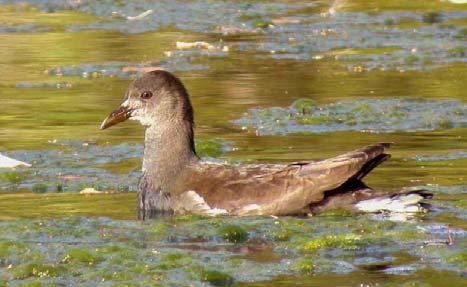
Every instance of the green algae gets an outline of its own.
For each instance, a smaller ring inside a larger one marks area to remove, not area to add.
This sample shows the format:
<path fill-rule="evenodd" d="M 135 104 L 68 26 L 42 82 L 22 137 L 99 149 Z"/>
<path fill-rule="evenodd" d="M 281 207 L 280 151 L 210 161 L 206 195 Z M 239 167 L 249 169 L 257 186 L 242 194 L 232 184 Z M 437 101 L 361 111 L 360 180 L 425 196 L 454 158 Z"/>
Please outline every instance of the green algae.
<path fill-rule="evenodd" d="M 302 274 L 307 275 L 313 275 L 316 268 L 316 266 L 314 260 L 311 258 L 304 258 L 306 259 L 301 259 L 300 261 L 296 263 L 292 266 L 292 270 L 293 270 Z"/>
<path fill-rule="evenodd" d="M 27 246 L 21 243 L 10 241 L 3 241 L 1 242 L 0 243 L 0 260 L 6 259 L 10 254 L 12 252 L 21 252 L 25 250 L 26 247 Z"/>
<path fill-rule="evenodd" d="M 20 174 L 16 172 L 6 172 L 0 175 L 0 180 L 5 181 L 13 185 L 17 185 L 23 181 L 24 179 L 24 177 Z"/>
<path fill-rule="evenodd" d="M 61 266 L 44 264 L 42 263 L 30 263 L 28 264 L 22 265 L 14 267 L 12 271 L 14 279 L 24 279 L 32 277 L 40 278 L 47 277 L 58 277 L 63 274 L 67 270 Z"/>
<path fill-rule="evenodd" d="M 392 25 L 396 24 L 394 19 L 388 18 L 384 20 L 384 25 L 388 26 L 392 26 Z"/>
<path fill-rule="evenodd" d="M 254 21 L 253 24 L 255 27 L 265 29 L 270 27 L 271 25 L 272 27 L 272 22 L 262 19 L 258 19 Z"/>
<path fill-rule="evenodd" d="M 45 184 L 41 183 L 36 183 L 38 184 L 34 184 L 31 189 L 32 189 L 33 194 L 34 193 L 43 193 L 47 192 L 48 188 L 49 187 Z"/>
<path fill-rule="evenodd" d="M 157 269 L 164 270 L 169 270 L 189 266 L 195 262 L 191 256 L 191 255 L 185 253 L 177 252 L 173 252 L 164 255 L 161 263 L 157 265 Z"/>
<path fill-rule="evenodd" d="M 321 276 L 329 272 L 348 273 L 350 265 L 358 265 L 360 269 L 375 272 L 374 266 L 385 266 L 402 252 L 416 252 L 413 257 L 400 262 L 417 262 L 422 255 L 424 264 L 434 264 L 441 258 L 443 268 L 460 268 L 463 259 L 460 247 L 444 252 L 435 248 L 421 249 L 415 246 L 424 246 L 422 241 L 432 238 L 433 234 L 423 232 L 419 229 L 416 237 L 403 235 L 417 229 L 418 224 L 431 228 L 431 224 L 374 220 L 367 216 L 357 216 L 337 218 L 326 216 L 308 219 L 290 218 L 271 219 L 267 218 L 200 218 L 190 221 L 176 222 L 170 218 L 142 223 L 104 219 L 68 218 L 64 220 L 42 221 L 21 221 L 21 230 L 14 224 L 0 223 L 5 236 L 21 234 L 20 238 L 27 242 L 28 238 L 54 238 L 53 242 L 44 241 L 41 245 L 27 243 L 25 248 L 15 249 L 11 242 L 3 243 L 7 252 L 7 262 L 33 262 L 46 267 L 37 267 L 20 264 L 6 270 L 6 274 L 12 278 L 17 270 L 23 270 L 23 278 L 73 278 L 79 282 L 107 282 L 111 284 L 135 283 L 131 278 L 140 278 L 138 282 L 154 282 L 165 286 L 174 280 L 188 284 L 203 281 L 215 286 L 225 286 L 240 282 L 256 282 L 277 274 L 287 274 L 297 276 Z M 240 227 L 244 230 L 249 230 L 248 241 L 230 240 L 236 244 L 231 245 L 219 240 L 219 229 L 228 225 Z M 154 230 L 161 224 L 168 226 L 164 237 L 154 239 Z M 290 232 L 286 241 L 275 236 L 285 230 Z M 34 256 L 37 249 L 48 256 L 42 258 Z M 85 230 L 75 234 L 70 231 L 75 229 Z M 448 261 L 456 255 L 460 258 Z"/>
<path fill-rule="evenodd" d="M 306 243 L 302 246 L 302 250 L 306 252 L 314 252 L 318 251 L 322 249 L 330 248 L 351 249 L 356 249 L 365 244 L 367 244 L 366 240 L 362 236 L 354 234 L 345 234 L 343 235 L 331 235 L 319 238 L 314 239 Z"/>
<path fill-rule="evenodd" d="M 303 114 L 307 114 L 312 112 L 313 110 L 317 108 L 317 104 L 315 101 L 307 99 L 298 99 L 292 104 L 292 108 L 296 109 L 299 112 Z"/>
<path fill-rule="evenodd" d="M 106 254 L 104 255 L 111 254 L 125 251 L 127 250 L 119 246 L 113 245 L 109 245 L 107 246 L 103 246 L 95 249 L 98 254 Z"/>
<path fill-rule="evenodd" d="M 220 237 L 221 237 L 225 240 L 232 243 L 240 243 L 245 242 L 248 238 L 248 232 L 242 227 L 238 225 L 224 225 L 218 229 L 218 233 Z"/>
<path fill-rule="evenodd" d="M 219 271 L 213 270 L 203 270 L 200 276 L 202 281 L 207 282 L 213 285 L 214 286 L 230 286 L 234 284 L 234 278 L 228 274 Z"/>
<path fill-rule="evenodd" d="M 407 65 L 413 65 L 420 61 L 420 58 L 418 56 L 414 55 L 410 55 L 408 56 L 404 59 L 404 60 Z"/>
<path fill-rule="evenodd" d="M 56 141 L 50 144 L 55 148 L 44 151 L 31 150 L 18 152 L 13 155 L 34 162 L 34 166 L 13 173 L 9 172 L 0 173 L 4 180 L 0 184 L 0 189 L 5 190 L 14 189 L 29 189 L 35 193 L 54 192 L 81 191 L 87 188 L 93 188 L 98 191 L 119 192 L 136 192 L 138 187 L 138 180 L 141 175 L 141 157 L 143 157 L 143 145 L 129 144 L 112 145 L 104 143 L 73 141 L 62 142 Z M 198 155 L 202 157 L 216 157 L 221 156 L 232 149 L 225 140 L 197 140 Z"/>
<path fill-rule="evenodd" d="M 293 231 L 292 231 L 288 229 L 282 229 L 272 233 L 272 235 L 275 241 L 287 241 L 291 239 L 294 234 Z"/>
<path fill-rule="evenodd" d="M 458 57 L 462 57 L 466 56 L 467 52 L 467 48 L 460 46 L 462 47 L 458 47 L 448 50 L 448 53 L 452 55 L 453 56 Z"/>
<path fill-rule="evenodd" d="M 272 107 L 268 108 L 253 108 L 243 117 L 234 121 L 234 123 L 243 127 L 252 127 L 256 129 L 256 134 L 261 136 L 270 135 L 286 135 L 290 133 L 325 133 L 349 131 L 355 131 L 377 133 L 393 133 L 401 131 L 410 132 L 422 131 L 446 128 L 462 128 L 466 123 L 466 118 L 463 113 L 467 106 L 461 102 L 445 101 L 431 102 L 417 99 L 405 98 L 403 99 L 393 99 L 377 100 L 369 99 L 331 103 L 308 109 L 308 113 L 304 114 L 298 111 L 293 103 L 287 108 Z M 417 56 L 413 55 L 408 58 L 409 62 L 420 60 Z M 432 114 L 433 110 L 437 109 L 438 113 Z"/>
<path fill-rule="evenodd" d="M 98 263 L 103 260 L 102 259 L 101 257 L 95 254 L 85 250 L 77 249 L 70 249 L 62 259 L 61 262 L 66 263 L 73 263 L 77 262 L 82 263 L 89 265 L 93 265 Z"/>
<path fill-rule="evenodd" d="M 442 14 L 438 12 L 432 11 L 433 12 L 428 12 L 422 15 L 422 21 L 429 24 L 439 23 L 443 20 L 442 15 Z"/>
<path fill-rule="evenodd" d="M 297 122 L 300 124 L 307 125 L 315 125 L 326 124 L 332 122 L 333 120 L 331 117 L 327 116 L 322 116 L 318 117 L 304 117 L 300 118 Z"/>

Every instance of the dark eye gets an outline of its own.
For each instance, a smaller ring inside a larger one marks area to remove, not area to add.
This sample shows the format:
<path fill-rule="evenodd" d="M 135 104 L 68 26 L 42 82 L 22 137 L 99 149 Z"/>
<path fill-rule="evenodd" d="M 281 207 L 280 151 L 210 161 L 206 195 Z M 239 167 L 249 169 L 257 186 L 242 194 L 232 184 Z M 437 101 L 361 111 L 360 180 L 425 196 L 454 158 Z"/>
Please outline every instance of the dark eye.
<path fill-rule="evenodd" d="M 151 91 L 146 91 L 142 93 L 140 97 L 143 99 L 150 99 L 153 95 Z"/>

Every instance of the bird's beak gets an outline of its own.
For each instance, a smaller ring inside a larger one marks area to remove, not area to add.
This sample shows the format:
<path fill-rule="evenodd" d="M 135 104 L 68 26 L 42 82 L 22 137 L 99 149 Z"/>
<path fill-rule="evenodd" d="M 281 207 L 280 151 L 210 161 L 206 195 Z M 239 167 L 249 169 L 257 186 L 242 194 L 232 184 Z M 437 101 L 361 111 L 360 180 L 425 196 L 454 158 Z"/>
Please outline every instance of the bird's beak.
<path fill-rule="evenodd" d="M 101 131 L 102 130 L 117 124 L 126 120 L 131 116 L 132 109 L 129 108 L 124 106 L 120 106 L 120 107 L 112 112 L 102 123 L 100 127 Z"/>

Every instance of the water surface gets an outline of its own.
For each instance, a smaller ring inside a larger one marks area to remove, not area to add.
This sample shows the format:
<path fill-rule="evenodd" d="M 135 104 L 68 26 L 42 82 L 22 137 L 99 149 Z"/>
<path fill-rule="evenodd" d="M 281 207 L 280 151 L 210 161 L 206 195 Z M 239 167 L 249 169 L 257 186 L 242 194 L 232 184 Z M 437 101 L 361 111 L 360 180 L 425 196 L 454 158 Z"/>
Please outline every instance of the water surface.
<path fill-rule="evenodd" d="M 310 286 L 440 286 L 449 281 L 452 286 L 464 286 L 466 273 L 467 127 L 466 64 L 467 6 L 446 1 L 212 1 L 28 1 L 0 1 L 0 100 L 0 152 L 33 164 L 32 168 L 0 169 L 0 286 L 188 286 Z M 316 218 L 251 218 L 245 219 L 182 217 L 141 223 L 135 219 L 135 191 L 139 174 L 143 129 L 134 122 L 125 123 L 104 131 L 97 130 L 100 122 L 120 102 L 131 80 L 150 68 L 165 68 L 181 78 L 189 90 L 195 110 L 197 146 L 201 155 L 234 162 L 287 162 L 328 157 L 375 142 L 394 142 L 391 160 L 373 172 L 366 182 L 375 188 L 394 192 L 404 187 L 424 187 L 435 194 L 432 213 L 410 218 L 365 215 L 351 216 L 339 211 Z M 211 46 L 178 49 L 176 42 L 204 41 Z M 78 192 L 89 186 L 109 193 L 83 196 Z M 130 18 L 150 10 L 154 11 L 139 19 Z"/>

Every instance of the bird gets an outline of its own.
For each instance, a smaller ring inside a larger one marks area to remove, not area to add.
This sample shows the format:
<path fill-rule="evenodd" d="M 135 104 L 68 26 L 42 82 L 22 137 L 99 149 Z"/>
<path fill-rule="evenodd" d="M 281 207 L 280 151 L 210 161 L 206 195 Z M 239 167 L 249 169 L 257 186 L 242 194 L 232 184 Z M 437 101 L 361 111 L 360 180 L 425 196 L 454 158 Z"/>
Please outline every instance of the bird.
<path fill-rule="evenodd" d="M 99 127 L 103 130 L 126 120 L 137 120 L 144 128 L 144 153 L 142 163 L 142 171 L 137 196 L 138 218 L 145 219 L 166 215 L 191 214 L 206 216 L 271 216 L 310 215 L 322 213 L 335 208 L 356 212 L 417 212 L 426 211 L 427 205 L 426 200 L 432 196 L 423 190 L 408 190 L 393 194 L 376 191 L 362 183 L 362 179 L 375 168 L 391 156 L 385 152 L 392 143 L 377 143 L 330 158 L 318 161 L 305 161 L 281 164 L 233 164 L 202 159 L 196 154 L 194 136 L 194 113 L 188 92 L 179 78 L 166 70 L 154 70 L 144 74 L 131 83 L 119 107 L 109 114 Z"/>

